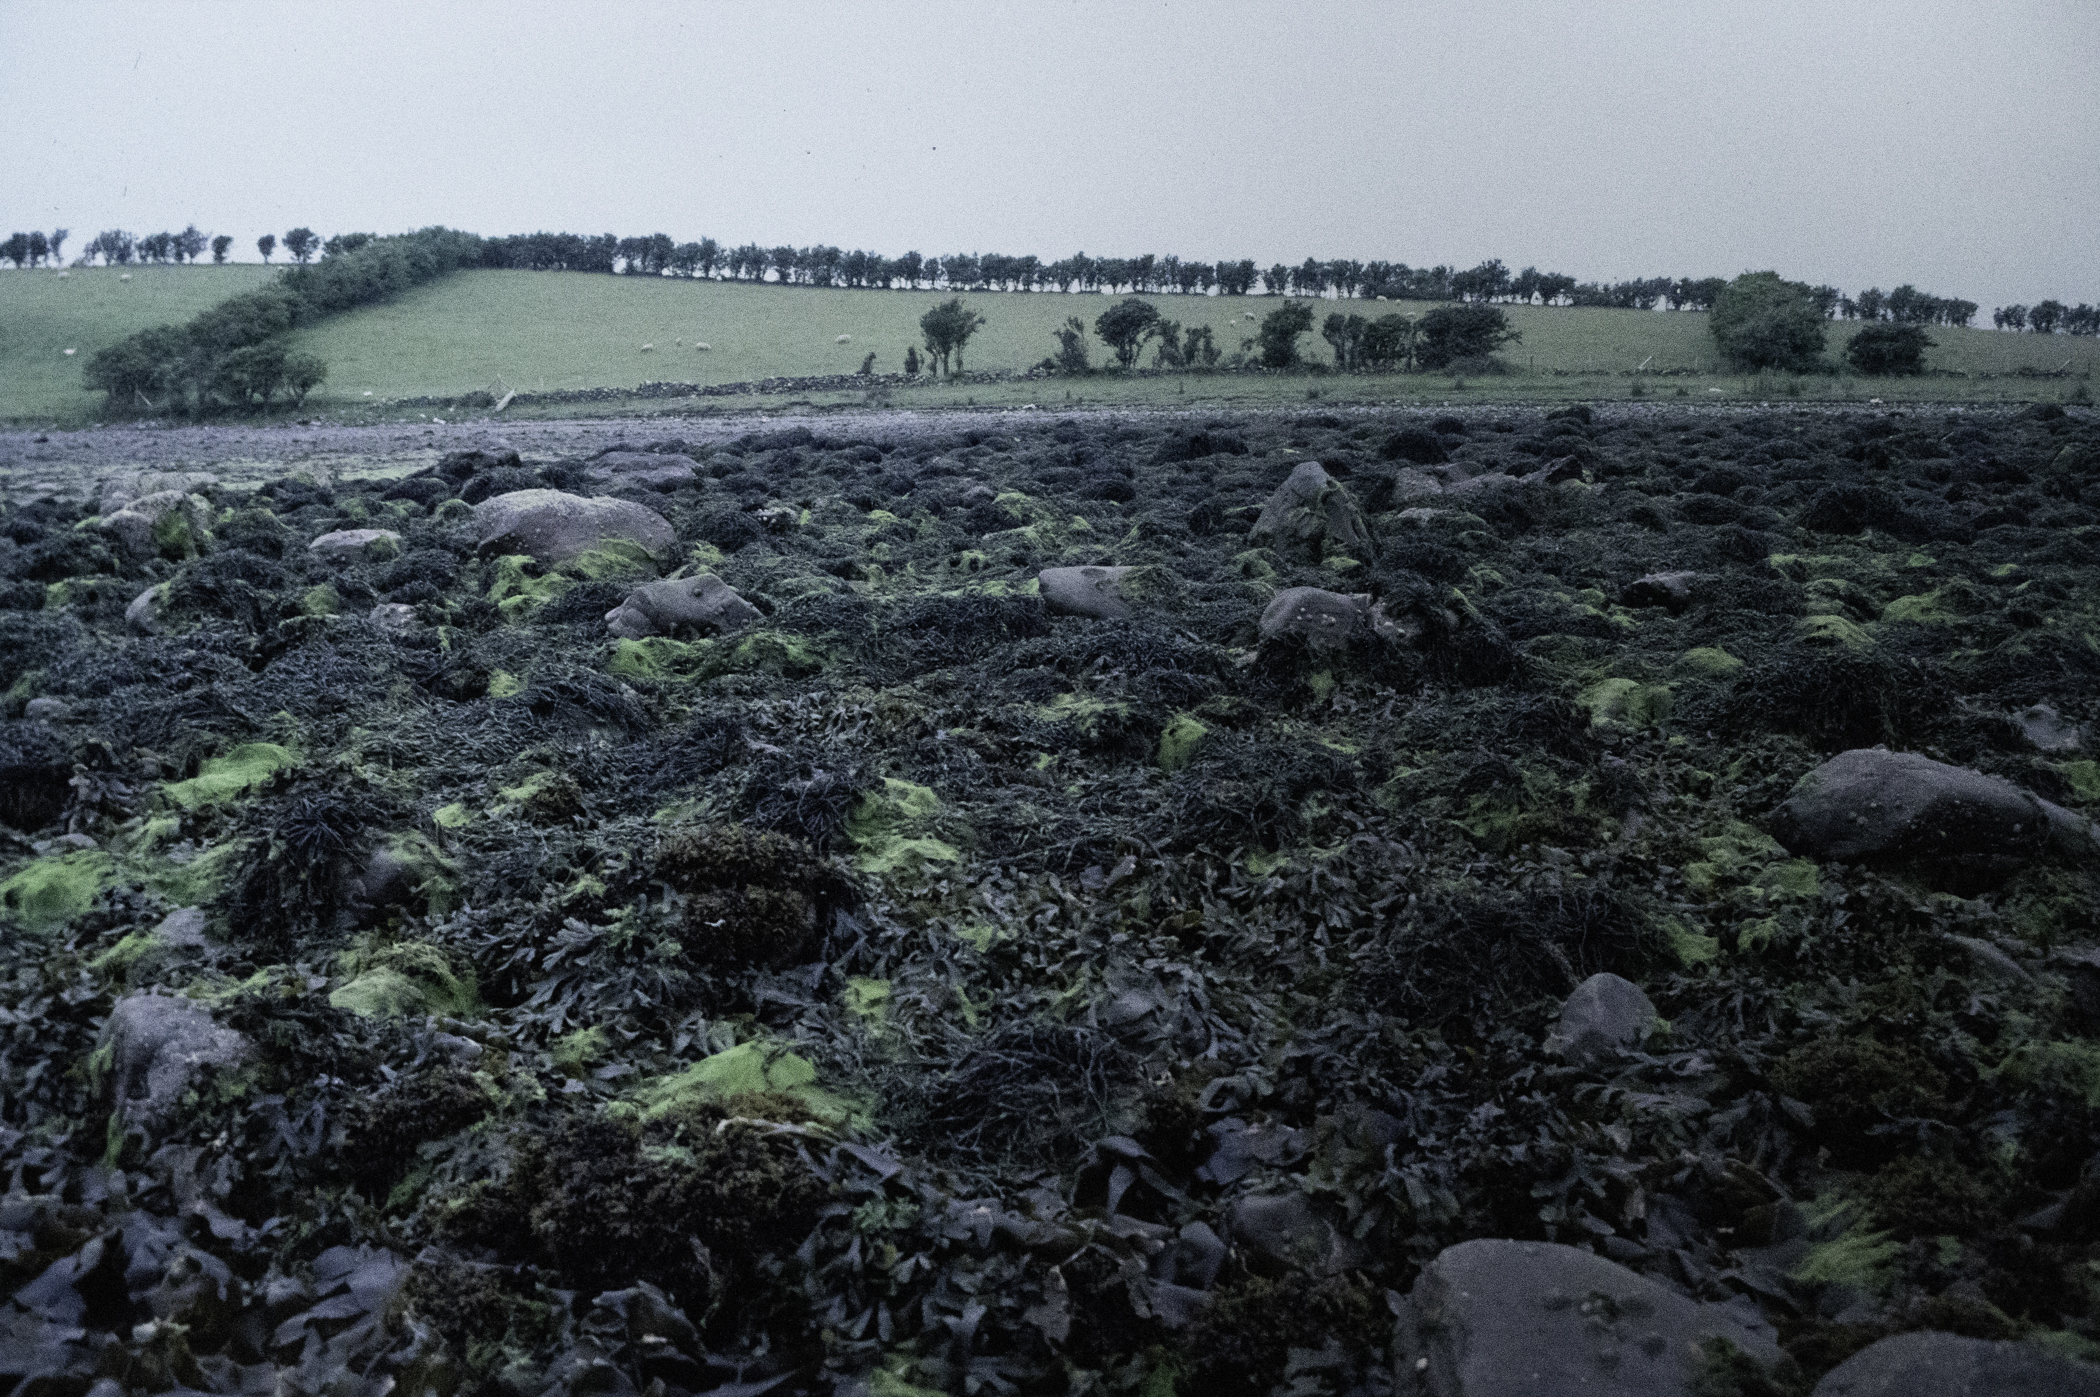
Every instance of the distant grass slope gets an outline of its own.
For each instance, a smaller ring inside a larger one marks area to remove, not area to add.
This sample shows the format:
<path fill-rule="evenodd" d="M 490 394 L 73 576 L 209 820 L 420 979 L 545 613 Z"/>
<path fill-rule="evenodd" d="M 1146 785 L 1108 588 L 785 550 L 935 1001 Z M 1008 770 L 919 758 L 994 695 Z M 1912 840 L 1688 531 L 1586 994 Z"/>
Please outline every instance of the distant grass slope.
<path fill-rule="evenodd" d="M 82 366 L 98 350 L 144 328 L 185 321 L 231 295 L 259 288 L 283 268 L 231 264 L 222 266 L 135 266 L 128 268 L 76 268 L 66 278 L 44 269 L 0 272 L 0 419 L 76 421 L 98 414 L 103 396 L 82 387 Z"/>

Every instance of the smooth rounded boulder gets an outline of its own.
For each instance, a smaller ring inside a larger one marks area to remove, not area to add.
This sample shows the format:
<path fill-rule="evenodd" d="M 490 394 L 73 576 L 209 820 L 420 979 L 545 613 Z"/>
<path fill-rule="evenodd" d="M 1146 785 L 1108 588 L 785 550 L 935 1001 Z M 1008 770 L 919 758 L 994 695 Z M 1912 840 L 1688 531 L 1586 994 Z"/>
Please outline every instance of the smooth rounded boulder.
<path fill-rule="evenodd" d="M 1601 1257 L 1568 1245 L 1483 1238 L 1446 1248 L 1424 1269 L 1405 1305 L 1396 1344 L 1398 1390 L 1442 1397 L 1503 1397 L 1507 1394 L 1611 1393 L 1615 1397 L 1689 1397 L 1715 1339 L 1725 1339 L 1750 1359 L 1771 1368 L 1782 1359 L 1772 1331 L 1749 1300 L 1722 1304 L 1698 1302 Z"/>
<path fill-rule="evenodd" d="M 1793 853 L 1820 859 L 1868 863 L 1936 863 L 1989 872 L 2009 872 L 2055 847 L 2060 852 L 2089 857 L 2094 846 L 2090 823 L 2005 780 L 1918 755 L 1874 748 L 1843 752 L 1805 775 L 1770 818 L 1771 833 Z"/>
<path fill-rule="evenodd" d="M 1251 543 L 1267 543 L 1282 551 L 1317 559 L 1329 556 L 1343 556 L 1361 559 L 1370 549 L 1369 532 L 1351 494 L 1316 461 L 1300 463 L 1266 501 L 1249 536 Z"/>
<path fill-rule="evenodd" d="M 703 573 L 692 577 L 651 582 L 635 588 L 619 606 L 606 613 L 609 633 L 616 638 L 639 639 L 654 635 L 673 635 L 685 628 L 716 635 L 762 618 L 762 613 L 718 577 Z"/>
<path fill-rule="evenodd" d="M 402 536 L 391 530 L 370 528 L 332 531 L 316 537 L 308 546 L 309 552 L 329 563 L 340 565 L 369 561 L 385 561 L 398 556 L 402 550 Z"/>
<path fill-rule="evenodd" d="M 1410 637 L 1407 626 L 1386 616 L 1383 606 L 1366 593 L 1342 594 L 1311 587 L 1293 587 L 1277 593 L 1264 610 L 1258 626 L 1264 642 L 1291 636 L 1303 637 L 1315 650 L 1331 649 L 1362 641 L 1396 642 Z"/>
<path fill-rule="evenodd" d="M 657 512 L 634 502 L 600 496 L 586 497 L 550 489 L 527 489 L 494 496 L 472 507 L 479 552 L 530 556 L 543 565 L 557 565 L 608 546 L 630 545 L 656 559 L 674 549 L 677 538 L 671 525 Z"/>
<path fill-rule="evenodd" d="M 1106 619 L 1122 619 L 1132 614 L 1132 607 L 1123 595 L 1124 578 L 1138 569 L 1124 566 L 1075 566 L 1045 569 L 1038 576 L 1039 590 L 1049 610 L 1057 614 Z"/>
<path fill-rule="evenodd" d="M 110 1051 L 116 1112 L 125 1125 L 152 1132 L 169 1121 L 206 1068 L 232 1066 L 246 1057 L 250 1044 L 240 1032 L 217 1025 L 208 1010 L 194 1000 L 166 995 L 136 994 L 117 1001 L 103 1029 L 103 1041 Z"/>
<path fill-rule="evenodd" d="M 1556 1026 L 1548 1041 L 1549 1049 L 1571 1061 L 1587 1066 L 1607 1059 L 1616 1052 L 1635 1047 L 1653 1030 L 1658 1016 L 1650 999 L 1637 985 L 1615 974 L 1603 971 L 1584 980 L 1564 1001 Z"/>
<path fill-rule="evenodd" d="M 206 499 L 178 490 L 164 490 L 131 500 L 122 509 L 99 520 L 102 528 L 116 538 L 128 553 L 137 558 L 164 556 L 179 558 L 193 555 L 209 544 L 213 509 Z"/>
<path fill-rule="evenodd" d="M 2100 1369 L 2017 1342 L 1991 1341 L 1926 1330 L 1893 1336 L 1867 1346 L 1830 1371 L 1814 1388 L 1812 1397 L 2089 1397 L 2100 1392 Z"/>
<path fill-rule="evenodd" d="M 685 455 L 615 450 L 599 455 L 584 467 L 585 477 L 595 485 L 603 487 L 669 491 L 698 480 L 698 473 L 694 462 Z"/>

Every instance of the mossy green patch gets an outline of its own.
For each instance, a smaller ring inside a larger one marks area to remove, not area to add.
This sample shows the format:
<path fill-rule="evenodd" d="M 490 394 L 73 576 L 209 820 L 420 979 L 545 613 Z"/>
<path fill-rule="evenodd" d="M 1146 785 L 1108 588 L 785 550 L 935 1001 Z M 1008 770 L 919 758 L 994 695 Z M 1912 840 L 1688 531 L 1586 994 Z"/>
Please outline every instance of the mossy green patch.
<path fill-rule="evenodd" d="M 1944 624 L 1961 620 L 1961 613 L 1950 604 L 1946 588 L 1926 593 L 1898 597 L 1883 609 L 1881 619 L 1888 622 L 1906 622 L 1920 624 Z"/>
<path fill-rule="evenodd" d="M 525 690 L 528 684 L 525 678 L 502 669 L 497 669 L 490 672 L 487 696 L 494 699 L 513 697 Z"/>
<path fill-rule="evenodd" d="M 462 802 L 453 802 L 438 808 L 432 812 L 432 822 L 441 829 L 453 830 L 465 827 L 474 817 L 474 812 Z"/>
<path fill-rule="evenodd" d="M 2081 801 L 2100 802 L 2100 762 L 2088 759 L 2060 764 L 2058 768 L 2072 791 Z"/>
<path fill-rule="evenodd" d="M 572 1031 L 556 1040 L 550 1052 L 550 1059 L 557 1069 L 571 1075 L 580 1075 L 603 1059 L 609 1047 L 609 1037 L 604 1027 L 596 1025 Z"/>
<path fill-rule="evenodd" d="M 583 552 L 559 565 L 562 572 L 591 581 L 617 580 L 654 576 L 657 570 L 654 558 L 638 544 L 628 540 L 607 540 L 597 547 Z"/>
<path fill-rule="evenodd" d="M 1815 895 L 1819 888 L 1817 866 L 1810 860 L 1788 858 L 1785 848 L 1763 831 L 1743 822 L 1731 822 L 1725 833 L 1696 840 L 1703 857 L 1683 866 L 1687 885 L 1702 896 L 1713 897 L 1734 886 L 1752 886 L 1758 893 L 1775 893 L 1806 897 Z"/>
<path fill-rule="evenodd" d="M 433 1014 L 467 1018 L 480 1012 L 480 1001 L 472 975 L 458 970 L 441 950 L 425 943 L 406 941 L 360 948 L 345 953 L 338 966 L 347 979 L 329 994 L 330 1006 L 366 1018 L 414 1017 Z"/>
<path fill-rule="evenodd" d="M 1861 625 L 1844 616 L 1820 614 L 1800 618 L 1795 625 L 1796 634 L 1804 643 L 1836 645 L 1855 650 L 1863 650 L 1873 647 L 1873 638 Z"/>
<path fill-rule="evenodd" d="M 114 862 L 108 854 L 97 849 L 38 858 L 0 884 L 0 908 L 26 929 L 39 932 L 59 926 L 88 911 L 114 875 Z"/>
<path fill-rule="evenodd" d="M 192 810 L 233 799 L 265 781 L 277 772 L 296 765 L 300 759 L 290 749 L 274 743 L 257 742 L 237 746 L 224 755 L 204 761 L 197 776 L 188 780 L 165 785 L 163 789 L 168 798 L 183 809 Z"/>
<path fill-rule="evenodd" d="M 1903 1247 L 1885 1231 L 1852 1227 L 1834 1239 L 1815 1244 L 1789 1276 L 1796 1281 L 1813 1285 L 1844 1284 L 1877 1294 L 1887 1290 Z M 1825 1219 L 1840 1215 L 1849 1205 L 1841 1204 L 1836 1209 L 1822 1210 Z"/>
<path fill-rule="evenodd" d="M 2100 1042 L 2079 1039 L 2026 1043 L 2006 1055 L 1989 1074 L 2019 1086 L 2058 1096 L 2081 1099 L 2087 1110 L 2100 1109 Z"/>
<path fill-rule="evenodd" d="M 236 839 L 209 847 L 179 862 L 155 860 L 148 864 L 142 881 L 171 902 L 183 906 L 200 905 L 218 896 L 248 850 L 248 841 Z"/>
<path fill-rule="evenodd" d="M 126 935 L 115 945 L 95 956 L 90 962 L 90 969 L 101 976 L 124 977 L 134 967 L 155 957 L 168 948 L 165 940 L 152 931 L 137 931 Z"/>
<path fill-rule="evenodd" d="M 1688 968 L 1715 960 L 1719 954 L 1719 942 L 1717 938 L 1694 931 L 1675 918 L 1666 918 L 1662 924 L 1668 947 L 1681 966 Z"/>
<path fill-rule="evenodd" d="M 1210 729 L 1191 715 L 1183 714 L 1170 721 L 1162 731 L 1158 752 L 1158 763 L 1162 770 L 1170 773 L 1181 770 L 1191 763 Z"/>
<path fill-rule="evenodd" d="M 823 667 L 823 654 L 801 637 L 779 632 L 759 631 L 739 641 L 731 653 L 730 669 L 738 673 L 763 673 L 786 678 L 804 678 L 818 673 Z"/>
<path fill-rule="evenodd" d="M 535 608 L 557 598 L 575 584 L 573 578 L 558 573 L 536 576 L 537 562 L 528 555 L 505 555 L 494 560 L 492 578 L 487 595 L 507 620 L 519 620 Z"/>
<path fill-rule="evenodd" d="M 1676 666 L 1680 672 L 1710 680 L 1730 679 L 1744 668 L 1744 663 L 1723 649 L 1716 647 L 1694 647 L 1680 656 Z"/>
<path fill-rule="evenodd" d="M 878 1023 L 886 1019 L 892 992 L 891 982 L 886 979 L 863 977 L 848 978 L 842 997 L 845 1008 L 855 1016 L 867 1021 Z"/>
<path fill-rule="evenodd" d="M 932 789 L 895 778 L 885 778 L 882 787 L 864 794 L 849 817 L 845 832 L 856 850 L 855 865 L 867 873 L 894 876 L 923 873 L 929 864 L 961 862 L 961 854 L 955 847 L 929 833 L 942 808 Z"/>
<path fill-rule="evenodd" d="M 1576 700 L 1578 705 L 1588 711 L 1592 726 L 1618 726 L 1640 728 L 1656 726 L 1667 720 L 1673 707 L 1673 694 L 1667 685 L 1644 684 L 1628 678 L 1607 678 L 1590 685 L 1579 693 Z"/>
<path fill-rule="evenodd" d="M 727 657 L 716 642 L 706 640 L 687 642 L 655 636 L 638 639 L 615 640 L 606 668 L 610 673 L 625 677 L 663 681 L 692 682 L 714 677 L 728 671 Z"/>
<path fill-rule="evenodd" d="M 300 614 L 308 616 L 325 616 L 338 614 L 341 609 L 340 596 L 332 585 L 323 583 L 306 589 L 301 595 L 299 606 Z"/>
<path fill-rule="evenodd" d="M 847 1101 L 817 1086 L 817 1069 L 807 1058 L 756 1038 L 703 1059 L 676 1073 L 654 1079 L 637 1086 L 632 1098 L 646 1120 L 658 1120 L 697 1105 L 733 1105 L 740 1098 L 764 1095 L 790 1097 L 809 1111 L 813 1119 L 836 1123 L 848 1121 L 853 1113 Z"/>

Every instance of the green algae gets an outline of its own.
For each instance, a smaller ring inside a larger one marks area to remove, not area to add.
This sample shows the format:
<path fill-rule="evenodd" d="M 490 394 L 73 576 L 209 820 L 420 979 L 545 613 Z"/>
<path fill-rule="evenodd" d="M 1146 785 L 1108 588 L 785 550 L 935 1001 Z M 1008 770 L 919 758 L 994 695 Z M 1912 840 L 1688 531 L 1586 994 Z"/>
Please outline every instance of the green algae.
<path fill-rule="evenodd" d="M 1724 649 L 1708 646 L 1689 649 L 1679 657 L 1676 668 L 1682 672 L 1702 679 L 1715 680 L 1729 679 L 1744 669 L 1744 663 Z"/>
<path fill-rule="evenodd" d="M 277 772 L 298 764 L 299 757 L 288 748 L 272 743 L 258 742 L 239 745 L 222 756 L 205 760 L 201 765 L 198 776 L 185 781 L 164 785 L 163 790 L 171 801 L 188 811 L 231 800 L 267 780 Z"/>
<path fill-rule="evenodd" d="M 942 811 L 939 799 L 930 788 L 894 778 L 884 778 L 882 786 L 863 795 L 848 818 L 845 832 L 856 850 L 854 862 L 863 872 L 889 876 L 923 874 L 931 864 L 961 862 L 961 853 L 952 845 L 929 833 Z"/>
<path fill-rule="evenodd" d="M 434 809 L 431 817 L 434 824 L 440 829 L 453 830 L 465 827 L 474 819 L 474 812 L 462 802 L 454 802 Z"/>
<path fill-rule="evenodd" d="M 0 908 L 26 929 L 39 932 L 61 926 L 88 911 L 115 874 L 114 859 L 102 850 L 89 850 L 39 858 L 0 883 Z"/>
<path fill-rule="evenodd" d="M 1873 637 L 1858 623 L 1846 617 L 1828 614 L 1819 614 L 1800 618 L 1795 624 L 1796 635 L 1805 643 L 1833 645 L 1856 651 L 1870 649 L 1874 645 Z"/>
<path fill-rule="evenodd" d="M 341 610 L 341 599 L 335 588 L 330 584 L 322 583 L 307 589 L 300 595 L 299 608 L 300 614 L 307 616 L 328 616 L 338 614 Z"/>
<path fill-rule="evenodd" d="M 1171 773 L 1187 767 L 1194 759 L 1209 731 L 1207 726 L 1192 716 L 1185 714 L 1178 716 L 1166 725 L 1162 732 L 1158 749 L 1158 764 L 1162 770 Z"/>
<path fill-rule="evenodd" d="M 1618 726 L 1641 728 L 1658 726 L 1669 718 L 1673 705 L 1673 693 L 1667 685 L 1653 685 L 1626 678 L 1607 678 L 1590 685 L 1578 694 L 1576 704 L 1588 712 L 1592 726 Z"/>
<path fill-rule="evenodd" d="M 855 1114 L 846 1100 L 816 1085 L 818 1075 L 815 1065 L 808 1059 L 776 1045 L 754 1039 L 697 1061 L 679 1072 L 645 1081 L 635 1089 L 631 1099 L 645 1121 L 657 1121 L 699 1105 L 734 1106 L 738 1099 L 765 1096 L 791 1098 L 818 1120 L 843 1124 Z"/>
<path fill-rule="evenodd" d="M 879 1023 L 886 1020 L 892 993 L 891 981 L 885 979 L 866 977 L 852 977 L 847 980 L 842 996 L 842 1002 L 849 1013 L 865 1021 Z"/>
<path fill-rule="evenodd" d="M 415 1017 L 432 1014 L 469 1018 L 481 1012 L 480 1000 L 472 975 L 458 971 L 440 949 L 420 942 L 405 941 L 354 949 L 341 956 L 338 969 L 346 979 L 328 995 L 330 1006 L 369 1019 Z"/>

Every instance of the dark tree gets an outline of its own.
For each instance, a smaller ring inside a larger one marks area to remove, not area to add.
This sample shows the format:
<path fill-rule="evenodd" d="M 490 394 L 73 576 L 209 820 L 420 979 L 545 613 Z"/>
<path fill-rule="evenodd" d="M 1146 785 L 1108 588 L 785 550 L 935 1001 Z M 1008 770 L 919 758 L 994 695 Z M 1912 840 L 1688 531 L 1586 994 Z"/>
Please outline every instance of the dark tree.
<path fill-rule="evenodd" d="M 950 376 L 962 372 L 962 351 L 967 341 L 985 322 L 982 315 L 964 308 L 959 298 L 952 298 L 928 311 L 920 320 L 925 345 L 935 364 L 937 373 Z"/>
<path fill-rule="evenodd" d="M 923 273 L 924 257 L 916 251 L 909 251 L 895 260 L 896 276 L 905 283 L 906 287 L 916 289 Z"/>
<path fill-rule="evenodd" d="M 286 250 L 301 266 L 311 260 L 319 246 L 319 240 L 310 228 L 299 227 L 289 231 L 284 235 L 283 243 Z"/>
<path fill-rule="evenodd" d="M 13 262 L 18 270 L 28 261 L 30 245 L 28 234 L 16 231 L 0 244 L 0 258 Z"/>
<path fill-rule="evenodd" d="M 921 369 L 921 360 L 916 346 L 908 346 L 904 359 L 905 372 L 908 377 L 917 377 Z"/>
<path fill-rule="evenodd" d="M 54 265 L 62 262 L 62 247 L 69 234 L 69 230 L 61 227 L 53 229 L 48 238 L 48 254 Z"/>
<path fill-rule="evenodd" d="M 1923 351 L 1935 345 L 1920 325 L 1876 323 L 1863 326 L 1846 345 L 1845 357 L 1857 373 L 1869 376 L 1914 375 L 1923 372 Z"/>
<path fill-rule="evenodd" d="M 1858 318 L 1864 321 L 1878 321 L 1882 319 L 1887 306 L 1887 295 L 1877 288 L 1869 288 L 1857 295 L 1853 300 Z"/>
<path fill-rule="evenodd" d="M 2037 303 L 2029 309 L 2027 318 L 2029 330 L 2038 334 L 2053 334 L 2057 332 L 2064 316 L 2065 308 L 2061 302 L 2054 299 L 2047 299 Z"/>
<path fill-rule="evenodd" d="M 326 240 L 321 249 L 321 255 L 325 258 L 332 258 L 348 254 L 368 245 L 376 240 L 377 234 L 352 232 L 335 235 Z"/>
<path fill-rule="evenodd" d="M 2017 332 L 2025 329 L 2028 317 L 2028 308 L 2024 305 L 2017 304 L 1996 309 L 1993 315 L 1994 325 L 2000 329 L 2008 329 Z"/>
<path fill-rule="evenodd" d="M 1247 343 L 1258 347 L 1260 363 L 1265 367 L 1276 369 L 1291 368 L 1299 362 L 1297 336 L 1312 330 L 1314 314 L 1308 305 L 1295 301 L 1286 301 L 1284 305 L 1269 313 L 1261 322 L 1255 338 Z"/>
<path fill-rule="evenodd" d="M 1433 370 L 1446 368 L 1458 361 L 1486 357 L 1505 343 L 1518 342 L 1521 338 L 1500 307 L 1476 302 L 1435 307 L 1420 319 L 1413 354 L 1419 367 Z"/>
<path fill-rule="evenodd" d="M 1394 313 L 1370 321 L 1363 333 L 1359 346 L 1362 370 L 1368 372 L 1391 372 L 1403 368 L 1412 353 L 1415 334 L 1415 322 L 1408 318 Z"/>
<path fill-rule="evenodd" d="M 1134 366 L 1145 341 L 1158 332 L 1161 316 L 1156 308 L 1134 297 L 1125 299 L 1096 318 L 1094 332 L 1113 350 L 1120 365 L 1127 370 Z"/>
<path fill-rule="evenodd" d="M 194 262 L 203 252 L 207 243 L 207 237 L 199 231 L 194 224 L 190 224 L 179 233 L 174 235 L 174 248 L 177 262 Z"/>
<path fill-rule="evenodd" d="M 1334 354 L 1334 366 L 1337 371 L 1346 373 L 1359 372 L 1362 366 L 1361 346 L 1369 325 L 1362 315 L 1345 316 L 1337 312 L 1328 314 L 1321 330 L 1322 337 L 1330 344 Z"/>
<path fill-rule="evenodd" d="M 1053 332 L 1059 344 L 1058 353 L 1043 362 L 1046 366 L 1062 374 L 1074 376 L 1084 375 L 1092 371 L 1085 342 L 1086 331 L 1083 321 L 1077 316 L 1067 317 L 1063 327 Z"/>
<path fill-rule="evenodd" d="M 228 254 L 234 239 L 229 235 L 220 234 L 214 237 L 211 242 L 211 250 L 214 264 L 224 264 L 227 260 Z"/>
<path fill-rule="evenodd" d="M 301 405 L 312 390 L 325 380 L 327 373 L 325 362 L 313 354 L 295 353 L 287 356 L 284 365 L 283 387 L 292 394 L 295 407 Z"/>
<path fill-rule="evenodd" d="M 35 267 L 52 253 L 45 234 L 39 230 L 32 230 L 28 235 L 29 266 Z"/>
<path fill-rule="evenodd" d="M 1811 292 L 1819 312 L 1825 319 L 1834 318 L 1843 295 L 1838 288 L 1827 285 L 1818 285 Z"/>
<path fill-rule="evenodd" d="M 277 240 L 274 234 L 267 233 L 258 237 L 256 245 L 265 263 L 268 263 L 277 246 Z"/>
<path fill-rule="evenodd" d="M 1739 275 L 1717 298 L 1708 325 L 1724 358 L 1739 369 L 1813 369 L 1824 347 L 1826 335 L 1825 319 L 1816 305 L 1812 289 L 1803 283 L 1785 281 L 1772 271 Z"/>

